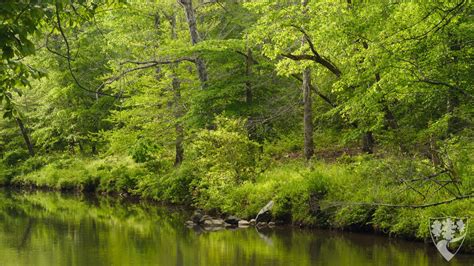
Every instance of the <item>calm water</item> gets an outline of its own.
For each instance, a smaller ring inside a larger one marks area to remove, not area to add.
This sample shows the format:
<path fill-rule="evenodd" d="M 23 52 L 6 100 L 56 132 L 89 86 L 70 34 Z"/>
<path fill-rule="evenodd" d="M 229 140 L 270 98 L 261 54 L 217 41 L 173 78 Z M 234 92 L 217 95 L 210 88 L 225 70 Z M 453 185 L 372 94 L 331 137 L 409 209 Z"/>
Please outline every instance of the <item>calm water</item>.
<path fill-rule="evenodd" d="M 474 255 L 457 255 L 449 264 L 444 261 L 432 245 L 389 239 L 385 237 L 362 234 L 280 228 L 258 232 L 253 228 L 212 232 L 200 232 L 184 227 L 184 220 L 188 215 L 185 211 L 161 207 L 148 203 L 121 203 L 113 199 L 100 200 L 77 196 L 39 192 L 29 193 L 9 192 L 0 190 L 0 265 L 168 265 L 240 265 L 294 265 L 298 266 L 315 265 L 474 265 Z"/>

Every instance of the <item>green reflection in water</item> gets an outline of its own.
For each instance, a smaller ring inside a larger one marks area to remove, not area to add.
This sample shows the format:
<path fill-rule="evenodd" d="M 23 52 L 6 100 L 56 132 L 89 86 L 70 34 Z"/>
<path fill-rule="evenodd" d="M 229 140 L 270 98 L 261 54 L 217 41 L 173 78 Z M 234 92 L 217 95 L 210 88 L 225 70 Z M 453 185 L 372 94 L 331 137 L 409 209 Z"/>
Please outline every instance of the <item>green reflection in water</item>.
<path fill-rule="evenodd" d="M 395 240 L 381 236 L 313 230 L 304 230 L 285 228 L 269 229 L 259 232 L 253 228 L 221 231 L 212 233 L 189 229 L 184 226 L 184 220 L 189 214 L 182 210 L 166 208 L 149 203 L 126 203 L 111 199 L 101 199 L 41 192 L 27 193 L 0 191 L 0 265 L 210 265 L 344 265 L 474 265 L 474 256 L 458 254 L 449 264 L 444 261 L 432 245 Z"/>

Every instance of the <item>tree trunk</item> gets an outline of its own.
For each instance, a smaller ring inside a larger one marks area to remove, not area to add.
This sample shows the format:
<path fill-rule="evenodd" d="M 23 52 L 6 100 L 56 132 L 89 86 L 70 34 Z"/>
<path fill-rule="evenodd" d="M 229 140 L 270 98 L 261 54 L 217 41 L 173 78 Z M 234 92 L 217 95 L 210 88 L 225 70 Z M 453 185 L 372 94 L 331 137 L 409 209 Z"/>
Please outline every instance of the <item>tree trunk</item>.
<path fill-rule="evenodd" d="M 35 156 L 33 146 L 28 135 L 27 129 L 25 128 L 23 123 L 21 119 L 20 118 L 16 118 L 16 121 L 20 129 L 20 131 L 22 135 L 29 152 L 30 156 Z"/>
<path fill-rule="evenodd" d="M 304 156 L 308 161 L 312 157 L 314 153 L 313 130 L 312 104 L 311 89 L 311 71 L 309 67 L 306 67 L 303 72 L 302 83 L 304 107 L 304 115 L 303 119 L 304 125 Z M 304 8 L 302 13 L 305 14 L 307 5 L 310 0 L 303 0 L 302 4 Z M 302 45 L 306 44 L 304 36 L 302 40 Z"/>
<path fill-rule="evenodd" d="M 195 13 L 192 4 L 192 0 L 178 0 L 178 4 L 179 2 L 183 7 L 185 12 L 187 23 L 188 23 L 191 40 L 192 46 L 198 43 L 200 39 L 199 37 L 196 20 Z M 204 61 L 201 57 L 196 58 L 195 63 L 198 73 L 202 88 L 207 87 L 207 83 L 208 79 L 207 69 Z"/>
<path fill-rule="evenodd" d="M 176 120 L 175 128 L 176 132 L 175 149 L 175 161 L 174 165 L 177 166 L 181 164 L 184 159 L 184 147 L 183 149 L 184 132 L 182 124 L 179 120 L 183 115 L 183 110 L 181 104 L 180 82 L 178 78 L 175 76 L 172 81 L 172 85 L 174 98 L 174 116 Z"/>
<path fill-rule="evenodd" d="M 247 79 L 245 83 L 246 87 L 246 102 L 249 107 L 251 106 L 253 100 L 252 89 L 252 85 L 250 80 L 252 75 L 252 68 L 253 62 L 252 55 L 252 51 L 249 47 L 247 50 L 246 63 L 246 75 Z"/>
<path fill-rule="evenodd" d="M 460 118 L 456 116 L 455 111 L 456 107 L 458 107 L 460 103 L 460 100 L 456 92 L 453 88 L 449 88 L 447 94 L 448 92 L 447 99 L 447 113 L 451 115 L 448 121 L 447 135 L 454 133 L 462 128 L 462 123 Z M 449 34 L 450 38 L 450 43 L 449 47 L 452 52 L 452 63 L 457 64 L 459 60 L 456 52 L 462 49 L 461 43 L 459 39 Z M 456 87 L 460 87 L 460 84 L 457 82 L 460 80 L 457 73 L 453 73 L 452 78 L 454 78 L 456 85 Z M 449 60 L 448 63 L 449 65 Z"/>
<path fill-rule="evenodd" d="M 304 157 L 308 160 L 312 157 L 314 153 L 313 132 L 312 109 L 311 86 L 311 72 L 309 68 L 306 68 L 303 73 L 303 88 L 304 110 Z"/>
<path fill-rule="evenodd" d="M 362 139 L 362 151 L 366 153 L 371 154 L 373 153 L 373 149 L 375 142 L 373 135 L 374 134 L 370 131 L 364 133 Z"/>
<path fill-rule="evenodd" d="M 245 86 L 246 104 L 249 111 L 247 125 L 247 131 L 250 139 L 254 140 L 257 139 L 256 132 L 256 126 L 253 119 L 252 108 L 253 100 L 252 85 L 251 81 L 252 73 L 253 60 L 252 55 L 252 51 L 249 47 L 247 50 L 246 59 L 246 75 L 247 81 L 246 79 Z"/>
<path fill-rule="evenodd" d="M 169 22 L 171 26 L 171 39 L 175 40 L 176 38 L 177 40 L 176 25 L 176 16 L 174 12 L 168 17 Z"/>
<path fill-rule="evenodd" d="M 456 116 L 454 112 L 456 107 L 458 107 L 460 102 L 456 92 L 454 89 L 449 88 L 448 90 L 447 101 L 447 113 L 451 115 L 448 120 L 447 131 L 447 135 L 454 133 L 462 128 L 461 124 L 462 124 L 461 120 Z"/>
<path fill-rule="evenodd" d="M 175 142 L 175 159 L 174 166 L 179 166 L 183 162 L 184 158 L 184 149 L 183 145 L 184 137 L 184 131 L 182 123 L 180 120 L 183 116 L 184 112 L 181 102 L 181 92 L 180 81 L 175 72 L 176 70 L 176 64 L 171 66 L 173 73 L 172 85 L 173 95 L 173 108 L 174 118 L 176 119 L 175 126 L 176 137 Z M 171 26 L 171 39 L 177 39 L 176 28 L 176 16 L 173 12 L 168 18 Z"/>
<path fill-rule="evenodd" d="M 392 129 L 396 129 L 398 128 L 398 124 L 396 119 L 393 113 L 388 106 L 383 97 L 381 101 L 381 102 L 384 114 L 385 124 Z M 381 78 L 380 77 L 380 73 L 376 73 L 375 75 L 375 79 L 377 83 L 380 82 Z M 364 46 L 367 50 L 368 47 L 368 44 L 365 42 L 364 41 Z"/>

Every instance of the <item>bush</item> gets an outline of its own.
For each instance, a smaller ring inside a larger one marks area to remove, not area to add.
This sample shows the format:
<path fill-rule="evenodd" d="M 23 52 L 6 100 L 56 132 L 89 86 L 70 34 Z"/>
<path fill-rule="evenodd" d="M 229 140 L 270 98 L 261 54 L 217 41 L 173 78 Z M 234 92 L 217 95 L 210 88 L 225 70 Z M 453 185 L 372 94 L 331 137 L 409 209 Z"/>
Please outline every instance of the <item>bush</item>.
<path fill-rule="evenodd" d="M 15 184 L 30 186 L 45 187 L 50 187 L 62 190 L 92 191 L 97 190 L 105 192 L 126 192 L 132 194 L 136 192 L 138 180 L 145 179 L 150 174 L 146 168 L 139 164 L 134 163 L 130 158 L 111 158 L 92 160 L 88 159 L 63 157 L 61 158 L 56 158 L 49 164 L 35 171 L 17 176 L 11 180 Z M 35 159 L 30 162 L 33 167 L 41 164 L 42 159 Z M 24 166 L 25 169 L 29 167 Z"/>
<path fill-rule="evenodd" d="M 156 159 L 155 154 L 159 152 L 159 147 L 155 144 L 154 144 L 152 140 L 145 138 L 140 138 L 129 150 L 129 155 L 136 161 L 134 162 L 141 163 L 148 162 Z"/>
<path fill-rule="evenodd" d="M 4 164 L 11 167 L 16 165 L 23 161 L 26 161 L 30 156 L 27 151 L 22 149 L 17 149 L 19 150 L 15 150 L 7 152 L 4 154 L 3 159 Z"/>
<path fill-rule="evenodd" d="M 0 162 L 0 186 L 2 186 L 8 184 L 11 178 L 12 178 L 10 169 L 1 161 Z"/>
<path fill-rule="evenodd" d="M 217 117 L 215 123 L 217 128 L 214 130 L 204 130 L 200 131 L 190 145 L 189 159 L 194 165 L 199 179 L 196 184 L 197 201 L 199 205 L 207 208 L 220 205 L 232 188 L 246 181 L 250 181 L 254 180 L 257 172 L 260 154 L 259 144 L 249 139 L 246 132 L 244 120 L 236 120 L 223 117 Z"/>

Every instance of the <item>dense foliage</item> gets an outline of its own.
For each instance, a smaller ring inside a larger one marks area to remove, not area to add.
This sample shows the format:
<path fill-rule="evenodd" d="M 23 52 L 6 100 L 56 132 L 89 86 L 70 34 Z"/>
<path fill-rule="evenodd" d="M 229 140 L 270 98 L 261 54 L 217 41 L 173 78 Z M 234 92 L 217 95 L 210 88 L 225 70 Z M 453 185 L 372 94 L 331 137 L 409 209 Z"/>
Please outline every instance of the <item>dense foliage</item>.
<path fill-rule="evenodd" d="M 428 228 L 419 218 L 440 215 L 474 215 L 471 205 L 474 196 L 473 141 L 473 48 L 474 27 L 472 2 L 468 1 L 377 2 L 341 1 L 190 1 L 65 1 L 10 1 L 0 4 L 0 99 L 3 116 L 0 120 L 0 184 L 7 184 L 105 192 L 142 196 L 164 201 L 189 204 L 209 210 L 252 216 L 269 200 L 274 198 L 276 218 L 288 221 L 339 227 L 360 226 L 411 237 L 428 238 Z"/>

